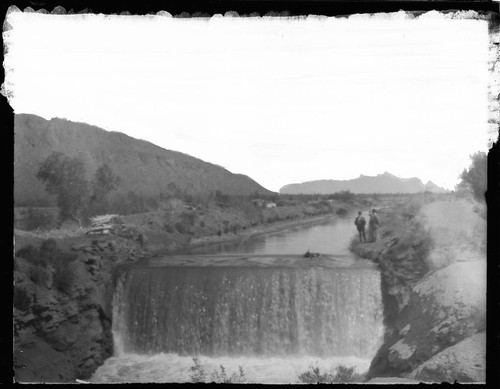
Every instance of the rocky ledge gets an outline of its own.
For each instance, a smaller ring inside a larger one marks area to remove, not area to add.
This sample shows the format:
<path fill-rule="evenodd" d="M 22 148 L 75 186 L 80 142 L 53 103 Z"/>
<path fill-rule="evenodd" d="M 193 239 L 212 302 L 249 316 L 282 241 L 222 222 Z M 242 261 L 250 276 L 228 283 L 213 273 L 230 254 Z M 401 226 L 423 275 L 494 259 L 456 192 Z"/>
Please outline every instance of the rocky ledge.
<path fill-rule="evenodd" d="M 142 246 L 143 241 L 138 233 L 131 228 L 122 227 L 121 235 L 101 235 L 31 242 L 16 254 L 14 274 L 14 363 L 15 381 L 20 382 L 75 382 L 76 378 L 87 379 L 103 361 L 112 355 L 113 349 L 111 326 L 112 309 L 111 305 L 116 271 L 119 265 L 146 257 L 148 253 Z"/>
<path fill-rule="evenodd" d="M 451 201 L 430 203 L 412 212 L 406 207 L 388 209 L 380 213 L 381 224 L 380 239 L 377 243 L 353 243 L 351 250 L 378 263 L 382 277 L 382 294 L 384 299 L 386 332 L 384 342 L 373 361 L 367 376 L 368 380 L 378 377 L 395 377 L 428 382 L 485 382 L 486 280 L 486 257 L 483 239 L 486 235 L 486 221 L 477 215 L 480 205 L 461 199 Z"/>

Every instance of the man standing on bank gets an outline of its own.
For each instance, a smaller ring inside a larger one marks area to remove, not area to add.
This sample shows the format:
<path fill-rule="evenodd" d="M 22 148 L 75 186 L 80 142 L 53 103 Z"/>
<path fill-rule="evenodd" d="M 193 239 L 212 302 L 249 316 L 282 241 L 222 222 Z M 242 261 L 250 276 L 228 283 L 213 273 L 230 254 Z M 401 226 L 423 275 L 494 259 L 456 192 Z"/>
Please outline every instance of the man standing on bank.
<path fill-rule="evenodd" d="M 360 242 L 364 241 L 365 243 L 366 241 L 365 229 L 366 221 L 364 217 L 363 217 L 361 212 L 358 212 L 358 215 L 355 220 L 354 223 L 356 225 L 359 235 Z"/>
<path fill-rule="evenodd" d="M 377 231 L 380 226 L 379 219 L 378 221 L 377 213 L 375 209 L 373 209 L 369 214 L 368 238 L 369 243 L 370 242 L 375 242 L 377 239 Z"/>

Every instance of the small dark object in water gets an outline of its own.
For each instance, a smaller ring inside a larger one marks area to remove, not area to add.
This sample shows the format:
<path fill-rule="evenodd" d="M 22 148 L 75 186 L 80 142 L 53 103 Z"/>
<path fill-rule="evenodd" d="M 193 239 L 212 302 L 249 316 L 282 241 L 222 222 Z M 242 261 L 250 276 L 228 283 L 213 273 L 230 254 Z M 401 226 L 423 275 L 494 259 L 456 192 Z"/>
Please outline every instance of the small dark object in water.
<path fill-rule="evenodd" d="M 303 257 L 306 258 L 313 258 L 318 257 L 322 254 L 316 253 L 311 253 L 308 249 L 306 253 L 305 253 Z"/>

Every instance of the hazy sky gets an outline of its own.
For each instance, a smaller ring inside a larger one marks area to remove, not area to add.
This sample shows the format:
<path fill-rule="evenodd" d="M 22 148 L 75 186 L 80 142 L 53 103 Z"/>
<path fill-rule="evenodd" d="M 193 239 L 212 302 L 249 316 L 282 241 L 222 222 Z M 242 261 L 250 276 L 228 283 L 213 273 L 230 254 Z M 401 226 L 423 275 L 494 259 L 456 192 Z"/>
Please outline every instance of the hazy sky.
<path fill-rule="evenodd" d="M 457 182 L 459 173 L 470 164 L 469 154 L 488 149 L 488 109 L 487 98 L 488 72 L 488 34 L 486 21 L 445 19 L 434 12 L 414 20 L 399 12 L 391 19 L 383 15 L 374 18 L 358 16 L 343 19 L 310 17 L 306 19 L 268 18 L 249 18 L 175 19 L 162 16 L 151 17 L 88 15 L 48 15 L 29 13 L 12 13 L 8 19 L 12 28 L 3 34 L 9 50 L 4 64 L 7 72 L 6 89 L 13 93 L 10 102 L 16 113 L 32 113 L 48 119 L 58 117 L 87 123 L 149 141 L 167 149 L 179 151 L 249 176 L 268 189 L 276 191 L 285 184 L 318 179 L 346 179 L 389 172 L 401 177 L 418 177 L 452 189 Z"/>

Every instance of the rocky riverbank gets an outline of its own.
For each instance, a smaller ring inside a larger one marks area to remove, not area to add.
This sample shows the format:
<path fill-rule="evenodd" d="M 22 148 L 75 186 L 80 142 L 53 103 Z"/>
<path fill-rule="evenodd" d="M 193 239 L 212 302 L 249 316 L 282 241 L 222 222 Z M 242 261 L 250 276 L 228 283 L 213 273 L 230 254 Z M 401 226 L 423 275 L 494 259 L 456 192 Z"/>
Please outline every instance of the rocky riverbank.
<path fill-rule="evenodd" d="M 20 382 L 73 382 L 77 378 L 87 378 L 113 351 L 111 330 L 112 310 L 111 303 L 114 290 L 114 278 L 117 265 L 145 258 L 148 254 L 137 240 L 126 237 L 108 235 L 96 237 L 84 236 L 74 238 L 42 240 L 28 239 L 24 236 L 18 240 L 31 242 L 18 251 L 15 259 L 14 280 L 14 359 L 15 381 Z"/>
<path fill-rule="evenodd" d="M 451 199 L 447 201 L 436 201 L 418 206 L 414 204 L 381 210 L 380 217 L 382 226 L 379 232 L 380 240 L 375 243 L 366 243 L 353 242 L 351 249 L 361 256 L 376 261 L 381 271 L 386 331 L 384 342 L 372 363 L 366 379 L 378 377 L 395 377 L 430 382 L 485 382 L 486 278 L 486 255 L 485 250 L 486 222 L 480 215 L 484 210 L 479 204 L 463 199 Z"/>

